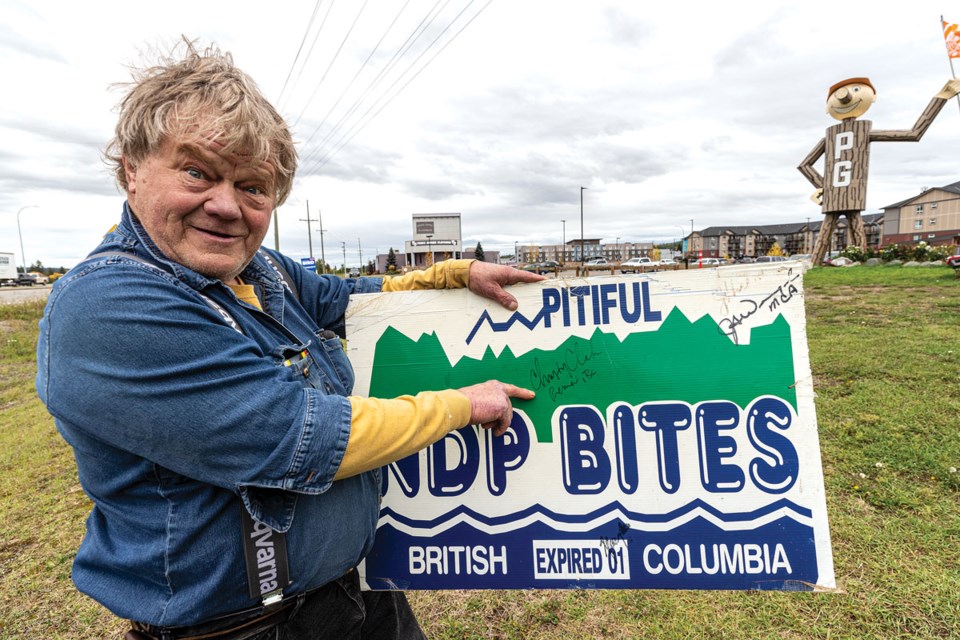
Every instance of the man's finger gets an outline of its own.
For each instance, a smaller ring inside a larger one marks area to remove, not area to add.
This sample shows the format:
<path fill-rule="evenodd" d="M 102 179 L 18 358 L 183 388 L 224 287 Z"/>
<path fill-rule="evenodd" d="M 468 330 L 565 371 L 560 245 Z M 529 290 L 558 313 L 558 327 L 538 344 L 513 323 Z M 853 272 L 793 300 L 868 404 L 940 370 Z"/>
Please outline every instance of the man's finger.
<path fill-rule="evenodd" d="M 529 400 L 535 398 L 535 392 L 525 388 L 521 388 L 509 383 L 502 383 L 504 392 L 508 397 L 512 397 Z"/>
<path fill-rule="evenodd" d="M 529 282 L 535 282 L 545 280 L 546 276 L 533 272 L 516 269 L 512 275 L 513 281 L 512 283 Z"/>

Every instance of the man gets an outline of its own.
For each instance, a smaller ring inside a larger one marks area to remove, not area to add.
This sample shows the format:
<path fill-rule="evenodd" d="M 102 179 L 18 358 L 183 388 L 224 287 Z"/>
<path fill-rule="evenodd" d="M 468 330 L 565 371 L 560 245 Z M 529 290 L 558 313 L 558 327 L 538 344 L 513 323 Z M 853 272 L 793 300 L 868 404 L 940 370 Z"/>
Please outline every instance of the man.
<path fill-rule="evenodd" d="M 846 215 L 851 231 L 851 244 L 866 250 L 867 244 L 861 213 L 866 207 L 866 191 L 869 162 L 869 144 L 874 141 L 919 141 L 948 100 L 960 93 L 960 79 L 949 80 L 940 92 L 933 97 L 911 130 L 873 130 L 871 121 L 856 119 L 868 111 L 877 98 L 876 90 L 868 78 L 856 77 L 838 82 L 829 88 L 825 113 L 841 122 L 827 129 L 825 137 L 819 142 L 797 168 L 817 188 L 811 199 L 821 205 L 825 218 L 817 237 L 812 256 L 813 265 L 819 265 L 823 260 L 840 216 Z M 820 175 L 813 165 L 824 155 L 824 174 Z"/>
<path fill-rule="evenodd" d="M 122 102 L 115 137 L 106 151 L 127 198 L 120 223 L 88 258 L 56 283 L 45 310 L 38 347 L 37 389 L 76 456 L 80 481 L 94 503 L 72 573 L 78 588 L 133 624 L 130 638 L 394 638 L 423 637 L 402 592 L 360 592 L 355 566 L 370 549 L 378 516 L 380 466 L 410 454 L 470 423 L 505 432 L 512 416 L 511 397 L 531 399 L 533 392 L 496 381 L 393 399 L 351 397 L 353 374 L 339 338 L 351 293 L 463 286 L 514 309 L 517 301 L 502 286 L 543 279 L 534 274 L 474 261 L 450 261 L 396 278 L 348 280 L 308 273 L 283 255 L 260 247 L 273 210 L 289 195 L 297 159 L 287 125 L 245 74 L 215 47 L 200 53 L 188 42 L 185 56 L 141 72 Z"/>

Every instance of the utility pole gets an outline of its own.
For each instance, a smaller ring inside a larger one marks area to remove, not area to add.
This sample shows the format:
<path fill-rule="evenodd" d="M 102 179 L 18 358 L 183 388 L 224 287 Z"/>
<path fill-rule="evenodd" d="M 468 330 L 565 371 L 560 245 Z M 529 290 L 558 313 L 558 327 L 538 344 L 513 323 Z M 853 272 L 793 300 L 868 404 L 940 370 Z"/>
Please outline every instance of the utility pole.
<path fill-rule="evenodd" d="M 361 272 L 362 272 L 364 268 L 364 264 L 362 256 L 362 249 L 360 239 L 360 237 L 358 237 L 358 251 L 359 255 L 360 267 Z"/>
<path fill-rule="evenodd" d="M 309 202 L 307 199 L 306 203 L 307 215 L 307 219 L 301 219 L 299 220 L 307 222 L 308 233 L 308 237 L 309 257 L 313 259 L 312 246 L 312 237 L 310 224 L 312 221 L 310 217 L 309 206 Z"/>
<path fill-rule="evenodd" d="M 581 224 L 580 245 L 580 253 L 581 263 L 580 267 L 581 275 L 585 275 L 585 258 L 584 239 L 583 204 L 583 191 L 588 188 L 580 186 L 580 220 Z"/>
<path fill-rule="evenodd" d="M 274 224 L 274 238 L 275 250 L 279 253 L 279 240 L 278 217 L 278 211 L 275 207 L 273 212 Z"/>
<path fill-rule="evenodd" d="M 347 277 L 346 262 L 345 241 L 341 241 L 343 253 L 343 265 L 344 275 L 345 279 Z"/>

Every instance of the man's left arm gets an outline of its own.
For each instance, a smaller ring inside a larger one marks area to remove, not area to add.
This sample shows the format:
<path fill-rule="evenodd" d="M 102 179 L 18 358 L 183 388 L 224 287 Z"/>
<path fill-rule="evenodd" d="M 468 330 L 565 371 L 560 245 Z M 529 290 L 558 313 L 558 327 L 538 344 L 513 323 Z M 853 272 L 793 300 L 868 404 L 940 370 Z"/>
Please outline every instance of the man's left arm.
<path fill-rule="evenodd" d="M 515 310 L 518 304 L 516 298 L 506 291 L 504 287 L 515 284 L 536 282 L 546 279 L 541 275 L 516 269 L 512 267 L 473 260 L 447 260 L 436 264 L 425 270 L 411 272 L 402 276 L 384 278 L 382 288 L 384 292 L 410 290 L 467 288 L 476 294 L 495 301 L 510 310 Z"/>

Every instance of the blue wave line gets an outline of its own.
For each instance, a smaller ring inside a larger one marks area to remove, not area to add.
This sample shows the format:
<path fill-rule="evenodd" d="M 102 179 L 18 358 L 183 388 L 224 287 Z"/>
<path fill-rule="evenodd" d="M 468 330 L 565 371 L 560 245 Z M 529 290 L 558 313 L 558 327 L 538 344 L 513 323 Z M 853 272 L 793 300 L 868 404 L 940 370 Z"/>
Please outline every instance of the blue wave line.
<path fill-rule="evenodd" d="M 568 524 L 589 522 L 613 511 L 620 510 L 631 520 L 649 523 L 663 523 L 668 522 L 699 508 L 711 514 L 723 522 L 741 522 L 753 520 L 770 513 L 784 508 L 804 517 L 812 518 L 812 510 L 800 506 L 787 499 L 780 500 L 752 512 L 724 513 L 697 498 L 690 503 L 666 514 L 642 514 L 628 510 L 618 501 L 607 505 L 587 514 L 562 514 L 556 513 L 538 504 L 516 513 L 494 517 L 486 516 L 466 507 L 461 506 L 435 519 L 424 521 L 406 517 L 386 506 L 381 512 L 381 516 L 388 515 L 404 525 L 419 528 L 430 528 L 438 526 L 460 515 L 465 515 L 487 526 L 493 526 L 510 523 L 537 514 L 543 515 L 550 519 Z"/>
<path fill-rule="evenodd" d="M 491 328 L 495 332 L 504 332 L 509 330 L 515 323 L 519 322 L 530 330 L 531 330 L 541 322 L 546 314 L 546 310 L 542 309 L 532 320 L 528 320 L 525 316 L 518 311 L 514 312 L 506 321 L 500 322 L 494 322 L 491 317 L 488 311 L 484 310 L 466 339 L 466 344 L 470 344 L 472 340 L 485 321 Z"/>

